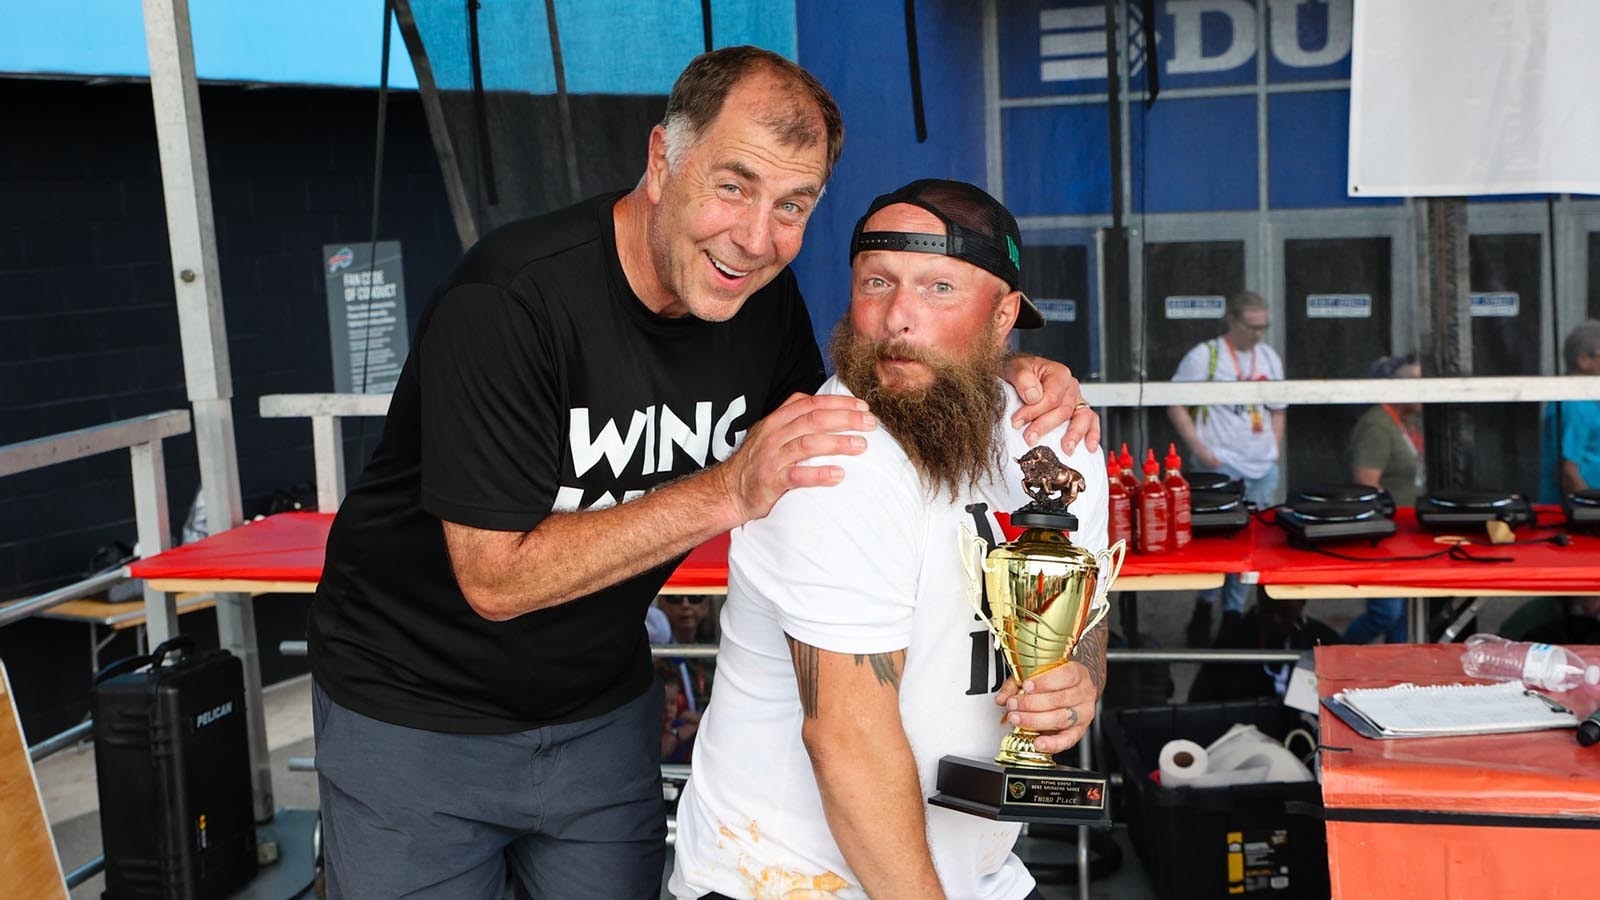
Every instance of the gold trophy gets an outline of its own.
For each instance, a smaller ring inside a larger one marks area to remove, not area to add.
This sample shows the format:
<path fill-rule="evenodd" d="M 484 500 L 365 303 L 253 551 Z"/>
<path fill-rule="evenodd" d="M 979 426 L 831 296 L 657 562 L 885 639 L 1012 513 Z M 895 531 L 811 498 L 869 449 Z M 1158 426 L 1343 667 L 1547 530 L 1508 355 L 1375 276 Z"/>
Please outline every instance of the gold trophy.
<path fill-rule="evenodd" d="M 1124 541 L 1096 554 L 1072 545 L 1065 532 L 1078 529 L 1077 518 L 1066 509 L 1085 485 L 1082 474 L 1062 464 L 1051 449 L 1036 447 L 1019 459 L 1023 472 L 1023 486 L 1034 501 L 1013 513 L 1012 524 L 1026 529 L 1019 538 L 986 552 L 987 543 L 971 533 L 963 536 L 962 558 L 969 574 L 969 599 L 992 633 L 1008 668 L 1019 684 L 1065 663 L 1074 653 L 1082 635 L 1101 621 L 1109 610 L 1108 594 L 1127 552 Z M 1018 726 L 1005 736 L 993 761 L 947 756 L 940 761 L 933 804 L 999 820 L 1109 824 L 1105 775 L 1056 763 L 1051 756 L 1034 748 L 1036 733 Z"/>

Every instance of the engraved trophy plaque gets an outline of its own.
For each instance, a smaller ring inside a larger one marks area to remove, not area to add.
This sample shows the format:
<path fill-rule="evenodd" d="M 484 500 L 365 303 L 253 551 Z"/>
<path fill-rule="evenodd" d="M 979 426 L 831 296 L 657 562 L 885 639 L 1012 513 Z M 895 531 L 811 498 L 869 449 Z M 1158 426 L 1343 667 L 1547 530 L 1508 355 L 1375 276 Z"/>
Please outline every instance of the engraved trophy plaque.
<path fill-rule="evenodd" d="M 1081 474 L 1061 463 L 1050 449 L 1040 446 L 1021 457 L 1024 488 L 1034 500 L 1012 514 L 1012 524 L 1025 529 L 1019 537 L 984 554 L 987 544 L 973 535 L 964 536 L 962 554 L 973 588 L 968 596 L 997 643 L 1012 675 L 1019 683 L 1066 663 L 1076 650 L 1082 635 L 1100 622 L 1109 609 L 1108 593 L 1127 553 L 1124 541 L 1096 554 L 1072 545 L 1065 532 L 1078 528 L 1077 518 L 1066 510 L 1085 484 Z M 1017 726 L 1003 738 L 994 760 L 947 756 L 940 761 L 932 804 L 1002 821 L 1109 824 L 1105 774 L 1057 764 L 1052 756 L 1034 749 L 1035 732 Z"/>

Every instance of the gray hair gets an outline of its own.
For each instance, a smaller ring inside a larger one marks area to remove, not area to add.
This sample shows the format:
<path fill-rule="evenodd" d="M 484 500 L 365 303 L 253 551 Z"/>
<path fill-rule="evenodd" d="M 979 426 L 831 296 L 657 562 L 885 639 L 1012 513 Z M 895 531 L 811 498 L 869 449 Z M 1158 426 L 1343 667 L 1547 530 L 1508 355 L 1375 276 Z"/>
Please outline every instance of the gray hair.
<path fill-rule="evenodd" d="M 1579 356 L 1600 354 L 1600 320 L 1590 319 L 1573 328 L 1564 341 L 1563 352 L 1567 373 L 1572 373 L 1577 370 Z"/>

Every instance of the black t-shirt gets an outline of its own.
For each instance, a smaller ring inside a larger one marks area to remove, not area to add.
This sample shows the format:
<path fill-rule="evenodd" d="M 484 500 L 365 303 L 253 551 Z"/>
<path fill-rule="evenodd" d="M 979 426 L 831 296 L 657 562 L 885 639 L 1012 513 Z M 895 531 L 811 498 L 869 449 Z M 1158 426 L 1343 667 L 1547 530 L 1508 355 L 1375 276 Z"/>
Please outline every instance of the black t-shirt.
<path fill-rule="evenodd" d="M 308 627 L 314 677 L 333 700 L 364 715 L 404 726 L 458 733 L 509 732 L 602 714 L 640 695 L 653 683 L 644 612 L 677 561 L 565 604 L 501 622 L 490 622 L 471 610 L 457 585 L 444 543 L 441 519 L 486 530 L 529 531 L 550 513 L 609 506 L 727 457 L 751 426 L 795 391 L 814 391 L 824 379 L 821 360 L 793 274 L 787 268 L 726 323 L 656 316 L 630 291 L 618 258 L 612 216 L 617 193 L 498 229 L 475 245 L 426 309 L 393 397 L 381 443 L 335 518 Z"/>

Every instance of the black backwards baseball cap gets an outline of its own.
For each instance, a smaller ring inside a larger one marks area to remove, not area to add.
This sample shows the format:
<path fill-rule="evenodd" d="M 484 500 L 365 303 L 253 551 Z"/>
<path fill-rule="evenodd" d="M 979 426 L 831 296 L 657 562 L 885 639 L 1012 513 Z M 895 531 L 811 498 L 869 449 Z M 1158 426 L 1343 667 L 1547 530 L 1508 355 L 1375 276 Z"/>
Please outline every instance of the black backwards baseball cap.
<path fill-rule="evenodd" d="M 1020 290 L 1020 232 L 1014 216 L 999 202 L 983 190 L 969 183 L 939 179 L 922 179 L 876 198 L 855 226 L 850 243 L 850 263 L 860 252 L 876 250 L 929 253 L 954 257 L 998 276 L 1013 290 Z M 944 224 L 946 231 L 944 235 L 901 232 L 863 231 L 868 218 L 883 208 L 901 202 L 930 212 Z M 1014 327 L 1028 329 L 1043 327 L 1046 320 L 1024 292 Z"/>

